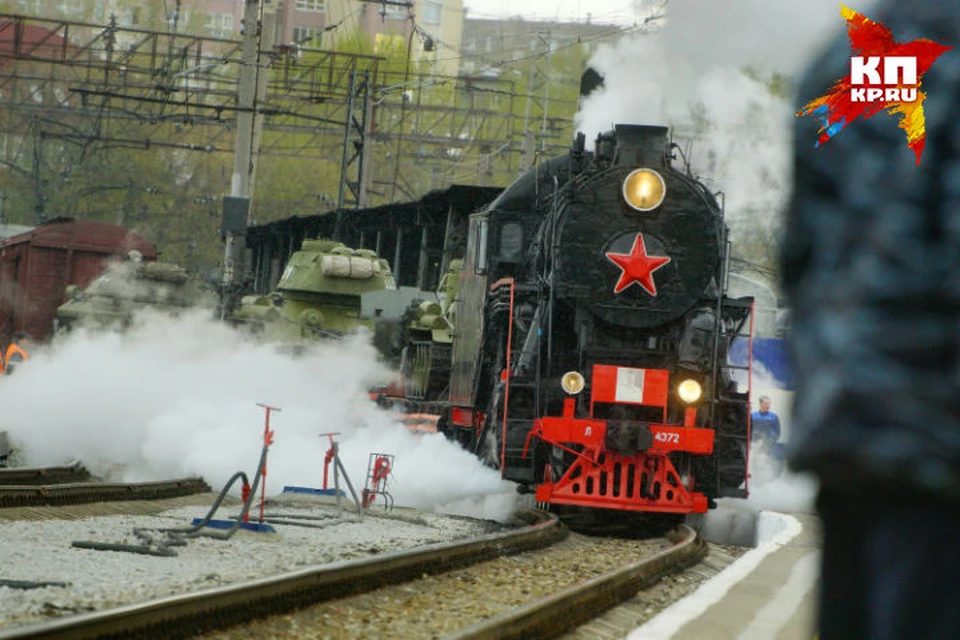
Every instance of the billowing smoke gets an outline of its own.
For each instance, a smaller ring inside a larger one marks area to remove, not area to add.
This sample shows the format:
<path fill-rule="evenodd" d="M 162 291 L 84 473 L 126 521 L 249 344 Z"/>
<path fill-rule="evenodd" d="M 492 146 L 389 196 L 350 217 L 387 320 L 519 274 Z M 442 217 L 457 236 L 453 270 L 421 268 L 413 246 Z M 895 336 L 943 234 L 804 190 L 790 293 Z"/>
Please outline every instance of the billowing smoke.
<path fill-rule="evenodd" d="M 46 465 L 78 458 L 97 475 L 135 481 L 201 475 L 217 490 L 238 469 L 254 475 L 263 442 L 264 412 L 257 402 L 281 408 L 270 417 L 275 439 L 268 460 L 267 494 L 277 493 L 286 485 L 321 487 L 328 439 L 320 433 L 337 432 L 342 461 L 357 491 L 364 486 L 370 452 L 395 455 L 394 474 L 388 487 L 398 504 L 501 519 L 513 508 L 514 490 L 493 471 L 437 433 L 417 438 L 371 402 L 366 389 L 387 379 L 388 373 L 378 362 L 366 336 L 315 347 L 298 356 L 285 355 L 271 346 L 252 344 L 226 326 L 209 321 L 206 313 L 176 318 L 143 315 L 126 334 L 75 332 L 52 347 L 33 354 L 30 363 L 0 383 L 4 409 L 3 423 L 26 465 Z"/>
<path fill-rule="evenodd" d="M 789 156 L 793 110 L 791 85 L 814 54 L 843 27 L 839 4 L 833 0 L 786 0 L 778 2 L 759 0 L 675 0 L 667 5 L 663 20 L 663 0 L 643 0 L 651 19 L 644 28 L 613 45 L 600 48 L 591 64 L 605 76 L 605 87 L 586 98 L 575 122 L 590 140 L 616 123 L 671 125 L 675 141 L 686 151 L 694 172 L 725 193 L 728 218 L 736 243 L 775 237 L 789 184 Z M 870 8 L 874 0 L 868 0 L 851 7 L 861 12 Z"/>

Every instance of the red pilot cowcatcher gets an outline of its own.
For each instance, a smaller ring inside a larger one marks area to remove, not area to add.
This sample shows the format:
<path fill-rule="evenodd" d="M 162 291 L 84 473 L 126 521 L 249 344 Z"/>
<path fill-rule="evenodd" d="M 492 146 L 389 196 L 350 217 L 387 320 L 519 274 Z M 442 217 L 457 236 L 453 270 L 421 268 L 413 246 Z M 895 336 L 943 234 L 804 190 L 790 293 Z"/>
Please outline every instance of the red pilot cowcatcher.
<path fill-rule="evenodd" d="M 701 456 L 714 454 L 714 429 L 695 426 L 695 417 L 680 424 L 667 421 L 667 405 L 670 386 L 669 371 L 594 364 L 590 378 L 592 382 L 588 417 L 576 416 L 576 401 L 572 396 L 565 399 L 562 414 L 535 418 L 524 447 L 524 458 L 529 452 L 532 439 L 537 438 L 564 451 L 573 458 L 565 470 L 555 469 L 549 463 L 544 471 L 544 480 L 536 488 L 536 500 L 541 503 L 562 504 L 582 507 L 683 514 L 707 512 L 709 504 L 708 495 L 696 490 L 696 477 L 681 475 L 670 456 L 681 452 Z M 594 411 L 597 404 L 632 405 L 661 408 L 662 421 L 629 424 L 624 420 L 612 420 L 596 417 Z M 649 443 L 638 450 L 631 448 L 620 450 L 609 442 L 608 435 L 612 429 L 620 430 L 625 426 L 648 431 Z"/>
<path fill-rule="evenodd" d="M 633 284 L 636 283 L 652 296 L 657 296 L 657 290 L 653 277 L 653 273 L 671 261 L 669 256 L 651 256 L 647 254 L 643 233 L 637 233 L 630 254 L 622 254 L 610 252 L 605 253 L 606 257 L 623 271 L 622 272 L 614 288 L 614 293 L 618 294 Z"/>

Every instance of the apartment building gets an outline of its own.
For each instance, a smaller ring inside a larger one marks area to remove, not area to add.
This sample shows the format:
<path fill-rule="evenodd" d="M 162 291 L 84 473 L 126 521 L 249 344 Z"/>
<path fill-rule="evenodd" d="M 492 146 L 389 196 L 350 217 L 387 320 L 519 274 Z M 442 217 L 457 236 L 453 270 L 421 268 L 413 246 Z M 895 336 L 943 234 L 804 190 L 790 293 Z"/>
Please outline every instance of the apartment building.
<path fill-rule="evenodd" d="M 264 11 L 270 14 L 275 25 L 274 42 L 278 44 L 298 45 L 307 48 L 335 49 L 337 40 L 362 33 L 379 49 L 409 49 L 412 60 L 435 61 L 437 74 L 454 75 L 458 73 L 464 14 L 463 0 L 267 0 L 262 0 Z M 171 0 L 144 2 L 140 0 L 6 0 L 6 9 L 25 15 L 107 25 L 114 18 L 120 27 L 149 30 L 167 30 L 221 38 L 238 39 L 243 27 L 245 0 Z"/>
<path fill-rule="evenodd" d="M 593 23 L 588 15 L 583 22 L 567 22 L 536 20 L 525 20 L 519 16 L 506 20 L 481 19 L 468 17 L 464 20 L 461 41 L 461 73 L 469 75 L 499 76 L 502 66 L 524 59 L 528 59 L 545 52 L 548 46 L 554 51 L 565 49 L 576 46 L 580 48 L 585 58 L 589 57 L 601 43 L 612 42 L 623 35 L 625 29 L 619 25 Z"/>

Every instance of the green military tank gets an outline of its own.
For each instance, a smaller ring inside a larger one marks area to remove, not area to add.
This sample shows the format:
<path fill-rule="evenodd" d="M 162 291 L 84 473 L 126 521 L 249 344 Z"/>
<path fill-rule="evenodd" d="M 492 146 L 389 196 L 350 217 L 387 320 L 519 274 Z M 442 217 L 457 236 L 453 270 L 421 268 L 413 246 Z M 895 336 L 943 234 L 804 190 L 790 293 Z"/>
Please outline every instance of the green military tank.
<path fill-rule="evenodd" d="M 456 323 L 456 303 L 462 260 L 452 260 L 447 271 L 442 278 L 435 296 L 420 301 L 411 306 L 404 321 L 405 341 L 401 363 L 406 397 L 411 400 L 436 401 L 441 400 L 449 382 L 453 333 Z"/>
<path fill-rule="evenodd" d="M 365 313 L 361 301 L 366 294 L 397 290 L 388 261 L 378 258 L 373 250 L 350 248 L 339 242 L 325 239 L 303 240 L 301 249 L 293 254 L 274 291 L 265 295 L 243 296 L 238 310 L 229 317 L 230 322 L 241 328 L 246 328 L 266 341 L 289 344 L 304 343 L 323 338 L 336 338 L 364 327 L 375 330 L 376 312 Z"/>
<path fill-rule="evenodd" d="M 213 287 L 176 264 L 143 260 L 139 252 L 131 251 L 123 262 L 110 267 L 85 289 L 73 285 L 66 287 L 68 301 L 58 308 L 55 318 L 55 329 L 62 332 L 78 327 L 95 329 L 104 328 L 126 328 L 132 321 L 136 312 L 146 310 L 176 315 L 188 309 L 215 310 L 218 304 L 218 295 Z"/>

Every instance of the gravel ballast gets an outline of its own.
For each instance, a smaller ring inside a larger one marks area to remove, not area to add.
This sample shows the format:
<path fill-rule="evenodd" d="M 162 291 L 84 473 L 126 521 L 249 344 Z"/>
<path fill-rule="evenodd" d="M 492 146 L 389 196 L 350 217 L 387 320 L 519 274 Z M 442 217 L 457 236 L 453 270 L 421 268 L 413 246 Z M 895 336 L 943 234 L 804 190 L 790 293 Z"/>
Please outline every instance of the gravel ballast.
<path fill-rule="evenodd" d="M 114 515 L 72 520 L 48 519 L 36 521 L 0 519 L 0 584 L 65 583 L 66 587 L 48 586 L 26 589 L 0 585 L 0 628 L 17 626 L 61 616 L 92 611 L 208 588 L 333 562 L 371 556 L 395 550 L 477 536 L 503 528 L 495 523 L 398 508 L 388 514 L 378 508 L 359 521 L 355 513 L 312 501 L 284 501 L 267 505 L 267 516 L 283 516 L 282 521 L 302 524 L 275 524 L 276 534 L 239 530 L 229 541 L 203 537 L 190 539 L 185 546 L 174 547 L 176 557 L 161 557 L 131 553 L 74 548 L 73 541 L 143 545 L 143 541 L 134 534 L 134 529 L 184 528 L 207 513 L 208 506 L 187 506 L 153 515 Z M 224 519 L 237 513 L 236 507 L 216 514 Z"/>

